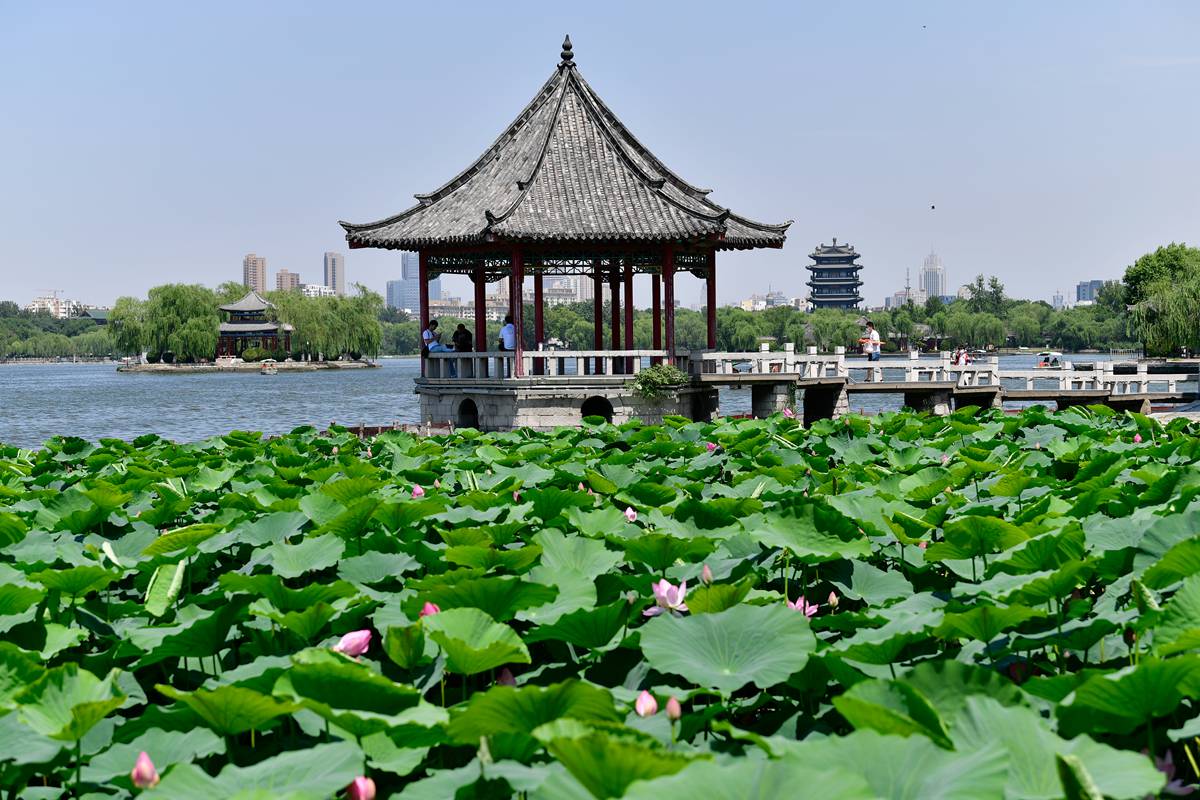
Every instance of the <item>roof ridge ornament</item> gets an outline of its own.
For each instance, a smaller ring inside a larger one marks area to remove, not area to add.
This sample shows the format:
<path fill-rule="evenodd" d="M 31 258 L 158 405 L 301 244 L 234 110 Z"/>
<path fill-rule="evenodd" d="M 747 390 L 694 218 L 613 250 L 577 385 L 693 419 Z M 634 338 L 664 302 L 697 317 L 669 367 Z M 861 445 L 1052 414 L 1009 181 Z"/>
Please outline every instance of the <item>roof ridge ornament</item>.
<path fill-rule="evenodd" d="M 569 34 L 565 36 L 562 47 L 560 67 L 566 66 L 570 67 L 574 66 L 573 60 L 572 45 Z"/>

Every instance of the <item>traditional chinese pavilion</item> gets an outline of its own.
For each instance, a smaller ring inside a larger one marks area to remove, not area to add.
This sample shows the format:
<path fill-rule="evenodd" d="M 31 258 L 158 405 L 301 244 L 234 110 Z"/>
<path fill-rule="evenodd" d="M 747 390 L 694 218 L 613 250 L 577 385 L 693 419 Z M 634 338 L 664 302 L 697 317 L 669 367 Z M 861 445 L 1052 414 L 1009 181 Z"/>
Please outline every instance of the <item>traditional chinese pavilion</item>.
<path fill-rule="evenodd" d="M 256 347 L 268 350 L 279 350 L 290 351 L 290 335 L 293 329 L 291 325 L 278 323 L 267 318 L 267 311 L 274 306 L 252 289 L 237 302 L 219 307 L 227 316 L 227 321 L 220 322 L 217 357 L 228 357 L 239 356 L 247 347 Z"/>
<path fill-rule="evenodd" d="M 579 73 L 569 37 L 564 41 L 558 66 L 533 99 L 477 160 L 434 192 L 416 195 L 416 206 L 374 223 L 342 223 L 350 247 L 406 250 L 419 252 L 420 320 L 423 329 L 429 318 L 428 281 L 442 274 L 466 275 L 474 282 L 475 348 L 486 351 L 485 286 L 506 279 L 515 329 L 522 332 L 523 280 L 533 277 L 534 348 L 543 343 L 543 277 L 581 274 L 594 281 L 594 348 L 605 349 L 604 284 L 608 284 L 612 298 L 608 346 L 613 352 L 632 349 L 634 275 L 650 277 L 653 320 L 653 346 L 665 359 L 675 360 L 675 275 L 685 271 L 707 283 L 707 347 L 716 348 L 716 254 L 721 250 L 782 247 L 789 224 L 766 224 L 745 218 L 710 200 L 710 192 L 682 179 L 637 140 Z M 523 350 L 531 344 L 518 337 L 509 380 L 525 377 Z M 544 374 L 544 358 L 531 361 L 534 374 Z"/>

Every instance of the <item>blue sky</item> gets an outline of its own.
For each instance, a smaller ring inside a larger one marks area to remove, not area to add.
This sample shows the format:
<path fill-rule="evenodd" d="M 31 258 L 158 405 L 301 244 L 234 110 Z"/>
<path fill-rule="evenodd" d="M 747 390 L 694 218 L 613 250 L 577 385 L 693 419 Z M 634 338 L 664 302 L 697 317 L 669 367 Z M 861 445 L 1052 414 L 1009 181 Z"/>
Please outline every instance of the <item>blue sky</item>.
<path fill-rule="evenodd" d="M 978 273 L 997 274 L 1015 295 L 1044 299 L 1085 279 L 1118 277 L 1132 259 L 1164 242 L 1200 240 L 1200 3 L 725 2 L 485 3 L 28 3 L 0 0 L 0 242 L 5 250 L 1 296 L 24 302 L 50 287 L 87 302 L 104 303 L 161 282 L 240 279 L 242 255 L 253 251 L 315 283 L 324 250 L 347 251 L 347 276 L 379 290 L 401 271 L 398 253 L 346 249 L 336 220 L 368 221 L 396 213 L 462 169 L 490 143 L 556 67 L 562 34 L 571 33 L 580 71 L 641 140 L 690 182 L 713 188 L 716 201 L 765 222 L 795 219 L 784 250 L 721 255 L 718 299 L 725 303 L 769 287 L 800 295 L 811 246 L 835 236 L 863 252 L 865 292 L 872 305 L 900 287 L 933 245 L 956 287 Z M 703 287 L 684 276 L 677 291 L 684 303 L 700 302 Z"/>

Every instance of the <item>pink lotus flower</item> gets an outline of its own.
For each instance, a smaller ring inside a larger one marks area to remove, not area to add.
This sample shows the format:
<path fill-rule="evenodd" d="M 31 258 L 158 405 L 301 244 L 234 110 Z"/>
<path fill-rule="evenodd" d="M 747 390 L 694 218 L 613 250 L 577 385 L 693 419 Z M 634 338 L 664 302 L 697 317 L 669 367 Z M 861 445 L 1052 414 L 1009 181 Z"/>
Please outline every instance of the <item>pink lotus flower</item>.
<path fill-rule="evenodd" d="M 515 678 L 509 668 L 504 667 L 497 677 L 496 684 L 499 685 L 514 687 L 517 685 Z"/>
<path fill-rule="evenodd" d="M 702 569 L 701 578 L 702 583 L 706 586 L 711 586 L 713 582 L 713 575 L 710 567 L 706 564 L 704 564 Z"/>
<path fill-rule="evenodd" d="M 582 492 L 583 491 L 585 491 L 585 487 L 583 483 L 579 482 L 578 486 L 578 490 Z"/>
<path fill-rule="evenodd" d="M 819 607 L 819 604 L 809 604 L 802 595 L 795 602 L 789 601 L 786 602 L 788 608 L 803 613 L 806 617 L 810 618 L 816 614 Z"/>
<path fill-rule="evenodd" d="M 788 419 L 792 419 L 796 418 L 796 414 L 790 407 L 783 409 L 783 416 Z"/>
<path fill-rule="evenodd" d="M 717 449 L 718 445 L 713 442 L 706 442 L 706 448 L 709 453 L 713 452 Z"/>
<path fill-rule="evenodd" d="M 439 489 L 441 488 L 440 479 L 435 479 L 434 483 L 433 485 L 435 489 Z"/>
<path fill-rule="evenodd" d="M 419 498 L 425 496 L 425 490 L 419 485 L 414 485 L 411 492 L 411 496 L 414 498 Z"/>
<path fill-rule="evenodd" d="M 665 579 L 661 579 L 660 581 L 652 585 L 652 591 L 657 604 L 643 611 L 644 616 L 650 617 L 659 615 L 667 611 L 677 613 L 689 610 L 684 601 L 687 589 L 686 580 L 682 581 L 678 587 L 674 586 Z"/>
<path fill-rule="evenodd" d="M 923 540 L 918 543 L 918 547 L 923 550 L 927 549 L 928 543 L 928 542 Z"/>
<path fill-rule="evenodd" d="M 513 491 L 512 496 L 514 503 L 520 503 L 521 497 L 520 493 L 517 491 Z"/>
<path fill-rule="evenodd" d="M 368 459 L 372 458 L 373 456 L 373 452 L 371 447 L 368 447 L 367 450 L 366 454 Z"/>
<path fill-rule="evenodd" d="M 131 781 L 137 787 L 141 789 L 151 788 L 158 784 L 160 779 L 152 760 L 146 752 L 142 751 L 136 760 L 135 765 L 130 774 Z"/>
<path fill-rule="evenodd" d="M 1165 795 L 1180 796 L 1191 795 L 1197 787 L 1186 785 L 1182 779 L 1175 778 L 1175 767 L 1172 753 L 1168 750 L 1164 757 L 1154 756 L 1154 762 L 1157 769 L 1165 775 L 1168 781 L 1161 793 Z M 1143 753 L 1147 752 L 1143 748 Z"/>
<path fill-rule="evenodd" d="M 339 447 L 335 445 L 332 449 L 331 453 L 335 456 L 339 454 Z"/>
<path fill-rule="evenodd" d="M 351 657 L 358 657 L 367 651 L 372 637 L 372 632 L 368 629 L 363 629 L 343 635 L 337 644 L 333 646 L 333 650 Z"/>
<path fill-rule="evenodd" d="M 426 601 L 419 613 L 419 618 L 421 618 L 439 613 L 441 610 L 439 606 L 431 602 Z"/>
<path fill-rule="evenodd" d="M 942 454 L 941 458 L 941 462 L 943 466 L 947 464 L 950 460 L 950 457 L 946 454 Z"/>
<path fill-rule="evenodd" d="M 835 591 L 831 591 L 828 596 L 827 603 L 831 609 L 836 609 L 839 603 L 839 598 Z"/>
<path fill-rule="evenodd" d="M 638 515 L 636 511 L 631 507 L 627 507 L 624 513 L 627 520 L 631 523 L 637 522 Z"/>
<path fill-rule="evenodd" d="M 673 696 L 669 698 L 665 707 L 665 711 L 667 716 L 671 722 L 676 722 L 682 717 L 682 709 L 678 700 Z"/>
<path fill-rule="evenodd" d="M 1141 433 L 1136 433 L 1133 438 L 1133 442 L 1136 444 L 1140 444 L 1143 440 L 1140 434 Z"/>
<path fill-rule="evenodd" d="M 371 778 L 360 776 L 355 778 L 346 790 L 348 800 L 374 800 L 376 793 L 376 787 L 374 782 Z"/>
<path fill-rule="evenodd" d="M 654 697 L 647 691 L 643 690 L 636 699 L 635 704 L 635 711 L 639 716 L 644 718 L 652 716 L 658 712 L 658 704 Z"/>

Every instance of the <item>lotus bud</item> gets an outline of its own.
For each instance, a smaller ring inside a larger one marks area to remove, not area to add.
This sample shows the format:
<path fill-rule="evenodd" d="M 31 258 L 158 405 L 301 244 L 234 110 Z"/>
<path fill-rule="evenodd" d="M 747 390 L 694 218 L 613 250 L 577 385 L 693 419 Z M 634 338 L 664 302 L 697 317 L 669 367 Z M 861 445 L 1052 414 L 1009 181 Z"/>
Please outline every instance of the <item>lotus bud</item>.
<path fill-rule="evenodd" d="M 370 778 L 361 776 L 355 778 L 347 788 L 347 796 L 348 800 L 373 800 L 376 796 L 376 789 L 374 781 Z"/>
<path fill-rule="evenodd" d="M 711 586 L 713 582 L 713 575 L 710 567 L 704 563 L 701 574 L 701 581 L 706 586 Z"/>
<path fill-rule="evenodd" d="M 336 652 L 342 653 L 351 657 L 358 657 L 367 651 L 372 637 L 372 632 L 368 629 L 362 629 L 344 635 L 332 649 Z"/>
<path fill-rule="evenodd" d="M 718 447 L 716 443 L 712 442 L 706 442 L 706 448 L 709 453 L 714 452 Z"/>
<path fill-rule="evenodd" d="M 1139 444 L 1143 441 L 1142 436 L 1138 433 L 1134 435 L 1133 440 L 1134 444 Z"/>
<path fill-rule="evenodd" d="M 332 449 L 331 454 L 335 456 L 339 454 L 339 447 L 335 445 Z"/>
<path fill-rule="evenodd" d="M 928 542 L 923 540 L 918 543 L 918 547 L 923 550 L 927 548 Z"/>
<path fill-rule="evenodd" d="M 419 498 L 425 496 L 425 490 L 419 485 L 414 485 L 411 492 L 411 496 L 414 498 Z"/>
<path fill-rule="evenodd" d="M 827 602 L 831 609 L 836 609 L 839 602 L 839 598 L 835 591 L 830 591 Z"/>
<path fill-rule="evenodd" d="M 514 676 L 509 668 L 504 667 L 497 677 L 496 684 L 499 685 L 515 687 L 517 684 Z"/>
<path fill-rule="evenodd" d="M 521 495 L 520 495 L 519 491 L 513 491 L 512 496 L 514 503 L 520 503 L 521 499 Z"/>
<path fill-rule="evenodd" d="M 790 419 L 794 419 L 796 416 L 795 412 L 789 407 L 783 410 L 783 417 Z"/>
<path fill-rule="evenodd" d="M 146 752 L 141 751 L 130 774 L 131 781 L 137 787 L 141 789 L 151 788 L 158 784 L 160 779 L 152 760 Z"/>
<path fill-rule="evenodd" d="M 578 490 L 582 492 L 585 491 L 585 487 L 583 483 L 579 482 L 578 486 Z"/>
<path fill-rule="evenodd" d="M 676 722 L 682 717 L 682 709 L 678 700 L 673 695 L 667 702 L 665 708 L 665 713 L 671 722 Z"/>
<path fill-rule="evenodd" d="M 419 618 L 421 618 L 439 613 L 441 610 L 439 606 L 431 602 L 426 601 L 419 613 Z"/>
<path fill-rule="evenodd" d="M 642 718 L 653 716 L 658 712 L 658 704 L 654 697 L 647 691 L 643 690 L 636 699 L 635 704 L 635 712 Z"/>
<path fill-rule="evenodd" d="M 947 464 L 950 460 L 950 458 L 947 454 L 943 454 L 941 457 L 941 462 L 943 466 Z"/>
<path fill-rule="evenodd" d="M 630 591 L 626 593 L 625 597 L 629 605 L 633 605 L 637 601 L 638 597 L 637 593 L 633 591 Z"/>
<path fill-rule="evenodd" d="M 638 515 L 636 511 L 631 507 L 627 507 L 624 513 L 627 520 L 631 523 L 637 522 Z"/>
<path fill-rule="evenodd" d="M 433 483 L 434 488 L 439 489 L 441 488 L 440 479 L 435 479 L 434 484 Z"/>

